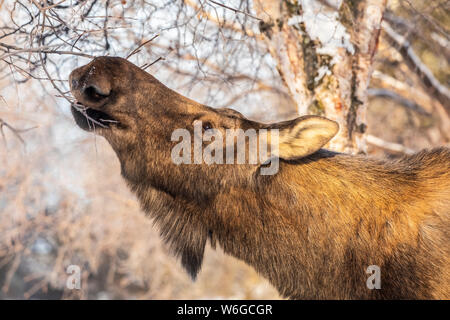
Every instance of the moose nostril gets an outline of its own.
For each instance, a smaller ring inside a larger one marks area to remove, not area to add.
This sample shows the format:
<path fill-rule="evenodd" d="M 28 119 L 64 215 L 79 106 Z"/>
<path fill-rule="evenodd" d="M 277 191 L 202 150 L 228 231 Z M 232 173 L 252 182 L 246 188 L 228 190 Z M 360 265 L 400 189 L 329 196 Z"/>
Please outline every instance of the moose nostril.
<path fill-rule="evenodd" d="M 72 78 L 71 83 L 72 88 L 76 88 L 78 84 L 78 81 L 74 79 L 73 80 Z"/>

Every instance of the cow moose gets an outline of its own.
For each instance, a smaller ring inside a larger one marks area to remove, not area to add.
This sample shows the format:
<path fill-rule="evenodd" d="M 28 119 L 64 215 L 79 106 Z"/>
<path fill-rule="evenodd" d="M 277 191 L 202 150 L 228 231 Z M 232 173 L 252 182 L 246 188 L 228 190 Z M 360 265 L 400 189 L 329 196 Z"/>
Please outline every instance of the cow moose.
<path fill-rule="evenodd" d="M 292 299 L 450 299 L 450 149 L 442 147 L 394 160 L 381 160 L 359 155 L 351 155 L 332 152 L 321 148 L 338 132 L 338 125 L 333 121 L 317 116 L 306 116 L 274 124 L 265 124 L 250 120 L 230 108 L 214 109 L 191 100 L 168 88 L 151 75 L 128 61 L 117 57 L 97 57 L 88 64 L 72 71 L 69 82 L 76 101 L 71 110 L 78 127 L 103 136 L 109 142 L 120 160 L 122 176 L 138 198 L 142 208 L 158 225 L 162 236 L 194 280 L 201 267 L 207 241 L 214 249 L 218 244 L 224 252 L 246 262 L 275 286 L 282 296 Z M 218 164 L 177 164 L 172 161 L 171 150 L 177 142 L 170 138 L 177 127 L 193 131 L 193 124 L 200 119 L 205 130 L 212 128 L 221 131 L 232 128 L 249 129 L 277 129 L 279 133 L 279 151 L 271 156 L 279 159 L 279 171 L 272 175 L 262 175 L 261 170 L 268 163 Z M 368 266 L 378 266 L 381 276 L 381 289 L 368 288 Z"/>

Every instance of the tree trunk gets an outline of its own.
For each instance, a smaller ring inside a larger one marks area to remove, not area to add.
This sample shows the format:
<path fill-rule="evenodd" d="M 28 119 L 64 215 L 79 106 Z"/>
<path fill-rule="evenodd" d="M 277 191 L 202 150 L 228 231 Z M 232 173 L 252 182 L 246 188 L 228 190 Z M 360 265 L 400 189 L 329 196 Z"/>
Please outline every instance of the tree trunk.
<path fill-rule="evenodd" d="M 334 0 L 255 0 L 254 5 L 258 16 L 264 20 L 260 24 L 260 30 L 264 37 L 270 53 L 277 63 L 278 70 L 284 82 L 297 104 L 299 115 L 316 114 L 325 116 L 338 122 L 341 130 L 328 147 L 334 150 L 351 153 L 366 152 L 366 123 L 367 91 L 372 71 L 372 60 L 377 47 L 382 16 L 386 6 L 386 0 L 354 0 L 350 1 Z"/>

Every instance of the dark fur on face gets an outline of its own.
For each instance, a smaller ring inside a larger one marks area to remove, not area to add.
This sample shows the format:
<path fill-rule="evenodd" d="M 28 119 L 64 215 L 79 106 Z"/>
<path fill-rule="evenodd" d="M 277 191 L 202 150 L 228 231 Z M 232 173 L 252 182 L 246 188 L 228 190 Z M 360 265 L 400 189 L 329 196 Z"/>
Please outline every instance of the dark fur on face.
<path fill-rule="evenodd" d="M 214 109 L 195 102 L 170 90 L 149 74 L 122 58 L 100 57 L 73 71 L 70 77 L 71 91 L 85 112 L 72 108 L 77 125 L 86 130 L 94 130 L 108 140 L 120 160 L 122 175 L 138 198 L 144 211 L 152 217 L 160 227 L 162 237 L 166 240 L 191 276 L 195 278 L 201 267 L 205 245 L 209 241 L 213 247 L 218 243 L 225 252 L 245 261 L 270 280 L 283 296 L 295 299 L 359 299 L 450 298 L 450 222 L 450 149 L 443 148 L 426 151 L 394 161 L 386 161 L 335 153 L 321 149 L 337 132 L 337 123 L 320 117 L 308 116 L 281 123 L 266 125 L 246 119 L 238 112 L 228 109 Z M 237 128 L 247 129 L 280 128 L 280 172 L 271 176 L 260 175 L 261 164 L 223 165 L 175 165 L 171 159 L 171 151 L 176 142 L 170 141 L 174 129 L 185 128 L 191 131 L 195 120 L 200 120 L 216 129 Z M 381 290 L 369 290 L 366 286 L 368 265 L 378 265 L 381 269 Z"/>

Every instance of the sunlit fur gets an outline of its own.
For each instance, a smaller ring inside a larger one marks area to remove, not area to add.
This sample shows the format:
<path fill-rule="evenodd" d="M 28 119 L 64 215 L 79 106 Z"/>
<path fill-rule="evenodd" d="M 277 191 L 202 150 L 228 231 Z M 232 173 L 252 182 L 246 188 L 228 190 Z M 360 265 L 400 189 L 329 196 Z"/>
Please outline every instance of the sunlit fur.
<path fill-rule="evenodd" d="M 193 279 L 200 270 L 206 243 L 222 247 L 225 252 L 246 262 L 271 281 L 283 296 L 295 299 L 421 299 L 450 298 L 450 150 L 445 148 L 426 151 L 394 161 L 333 153 L 322 149 L 309 156 L 295 160 L 281 160 L 279 173 L 272 176 L 261 176 L 259 165 L 175 165 L 170 158 L 171 149 L 177 143 L 170 140 L 171 134 L 177 128 L 192 128 L 192 122 L 197 119 L 208 121 L 216 128 L 264 128 L 269 126 L 246 119 L 230 109 L 213 109 L 190 100 L 167 88 L 149 74 L 123 59 L 102 57 L 73 72 L 71 78 L 82 79 L 95 66 L 95 71 L 88 80 L 98 86 L 111 88 L 110 97 L 96 107 L 120 121 L 122 127 L 98 128 L 97 132 L 107 139 L 119 157 L 123 176 L 140 201 L 143 209 L 159 226 L 162 234 Z M 366 285 L 368 265 L 378 265 L 381 269 L 381 290 L 369 290 Z M 73 95 L 85 105 L 89 105 L 77 87 L 72 87 Z"/>

